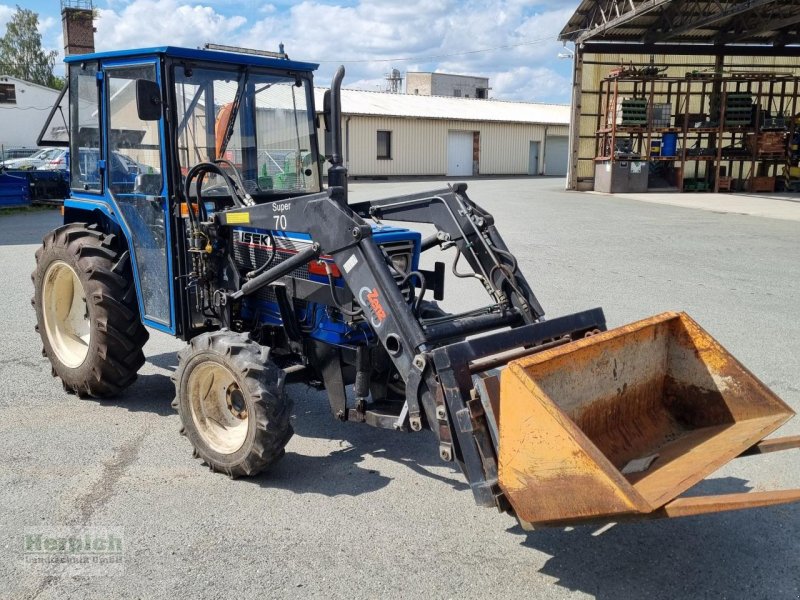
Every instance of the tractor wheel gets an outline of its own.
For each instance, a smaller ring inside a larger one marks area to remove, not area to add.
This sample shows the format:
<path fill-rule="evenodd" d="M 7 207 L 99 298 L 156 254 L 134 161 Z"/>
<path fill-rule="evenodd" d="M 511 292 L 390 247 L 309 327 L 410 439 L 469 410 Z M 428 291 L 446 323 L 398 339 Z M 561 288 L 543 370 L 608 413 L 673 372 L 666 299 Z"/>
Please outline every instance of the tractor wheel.
<path fill-rule="evenodd" d="M 234 477 L 255 475 L 276 462 L 284 455 L 284 447 L 294 433 L 290 423 L 291 402 L 283 391 L 284 372 L 269 360 L 269 349 L 258 344 L 244 335 L 222 330 L 201 335 L 191 340 L 190 345 L 178 354 L 179 364 L 175 375 L 176 395 L 173 405 L 179 413 L 182 423 L 181 434 L 186 436 L 194 447 L 195 456 L 203 460 L 211 469 Z"/>
<path fill-rule="evenodd" d="M 116 236 L 104 234 L 93 225 L 74 223 L 60 227 L 46 235 L 36 254 L 36 268 L 32 274 L 34 293 L 32 301 L 37 317 L 37 329 L 43 341 L 43 353 L 51 362 L 53 375 L 60 377 L 66 390 L 82 397 L 109 397 L 117 394 L 132 383 L 145 360 L 142 349 L 149 336 L 140 319 L 128 252 L 118 248 Z"/>

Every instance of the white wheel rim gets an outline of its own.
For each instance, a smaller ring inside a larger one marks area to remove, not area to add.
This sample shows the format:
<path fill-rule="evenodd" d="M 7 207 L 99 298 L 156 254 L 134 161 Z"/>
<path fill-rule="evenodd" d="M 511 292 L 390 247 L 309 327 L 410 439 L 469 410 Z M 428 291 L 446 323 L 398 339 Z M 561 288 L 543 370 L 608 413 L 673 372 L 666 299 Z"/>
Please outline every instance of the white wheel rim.
<path fill-rule="evenodd" d="M 187 382 L 187 390 L 189 395 L 192 418 L 198 432 L 208 446 L 220 454 L 233 454 L 244 445 L 248 431 L 248 416 L 244 396 L 245 392 L 240 388 L 232 372 L 221 364 L 207 360 L 193 368 Z"/>
<path fill-rule="evenodd" d="M 55 261 L 48 268 L 44 276 L 42 297 L 44 326 L 51 347 L 60 362 L 70 368 L 76 368 L 83 364 L 87 356 L 91 337 L 91 329 L 87 304 L 83 287 L 74 269 L 63 261 Z"/>

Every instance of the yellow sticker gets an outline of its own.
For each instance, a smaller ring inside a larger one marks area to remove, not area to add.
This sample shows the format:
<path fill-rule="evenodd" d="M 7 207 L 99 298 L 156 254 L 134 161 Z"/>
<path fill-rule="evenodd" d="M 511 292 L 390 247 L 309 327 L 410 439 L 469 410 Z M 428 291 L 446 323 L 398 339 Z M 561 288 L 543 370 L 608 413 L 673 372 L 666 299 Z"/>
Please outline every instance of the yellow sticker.
<path fill-rule="evenodd" d="M 249 212 L 242 212 L 240 213 L 226 213 L 226 220 L 227 224 L 250 224 L 250 217 Z"/>

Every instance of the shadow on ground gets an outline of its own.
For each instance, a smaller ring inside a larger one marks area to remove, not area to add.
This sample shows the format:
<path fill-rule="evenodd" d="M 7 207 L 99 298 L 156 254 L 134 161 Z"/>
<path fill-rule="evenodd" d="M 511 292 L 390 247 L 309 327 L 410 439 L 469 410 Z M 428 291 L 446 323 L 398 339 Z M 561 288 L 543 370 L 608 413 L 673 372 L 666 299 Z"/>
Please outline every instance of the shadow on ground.
<path fill-rule="evenodd" d="M 363 424 L 338 422 L 331 415 L 325 394 L 293 384 L 287 390 L 295 399 L 293 426 L 297 437 L 333 440 L 341 447 L 324 456 L 307 456 L 293 452 L 291 442 L 285 457 L 271 470 L 249 481 L 268 487 L 278 487 L 299 493 L 312 492 L 333 496 L 341 494 L 356 495 L 382 488 L 390 482 L 389 478 L 361 463 L 373 458 L 389 460 L 403 465 L 417 474 L 446 484 L 456 491 L 470 489 L 458 468 L 451 468 L 443 475 L 432 471 L 430 467 L 440 468 L 447 465 L 439 459 L 433 432 L 410 433 L 376 429 Z M 298 479 L 298 472 L 307 475 Z"/>
<path fill-rule="evenodd" d="M 509 531 L 526 536 L 522 544 L 552 556 L 539 572 L 556 578 L 559 586 L 591 595 L 599 600 L 702 598 L 748 599 L 752 598 L 795 599 L 800 598 L 800 542 L 797 535 L 785 535 L 787 527 L 800 535 L 800 506 L 786 506 L 675 519 L 620 524 L 597 536 L 593 535 L 600 527 L 584 526 L 571 529 L 542 529 L 529 533 L 516 526 Z M 692 496 L 748 492 L 747 481 L 731 477 L 704 481 L 691 490 Z"/>
<path fill-rule="evenodd" d="M 529 533 L 514 525 L 508 532 L 520 536 L 522 545 L 550 556 L 539 572 L 556 579 L 557 585 L 601 600 L 703 598 L 752 599 L 800 599 L 800 506 L 784 506 L 679 519 L 622 523 L 597 536 L 598 526 L 583 526 L 570 529 L 541 529 Z M 293 424 L 297 435 L 289 444 L 286 456 L 271 469 L 254 478 L 238 480 L 234 485 L 255 485 L 302 494 L 310 493 L 328 496 L 356 496 L 380 490 L 391 482 L 390 476 L 378 471 L 373 458 L 386 459 L 405 466 L 421 476 L 445 483 L 453 490 L 464 491 L 469 487 L 456 469 L 442 470 L 432 433 L 409 434 L 379 430 L 353 423 L 341 423 L 332 418 L 324 394 L 295 384 L 286 390 L 295 399 Z M 167 375 L 148 375 L 140 378 L 119 401 L 103 401 L 100 405 L 113 404 L 133 410 L 147 410 L 160 415 L 174 415 L 170 406 L 175 388 Z M 746 480 L 729 477 L 704 481 L 689 492 L 690 496 L 749 492 Z M 295 450 L 304 438 L 325 440 L 333 449 L 324 456 L 309 456 Z M 173 352 L 147 359 L 154 365 L 171 370 L 176 363 Z"/>
<path fill-rule="evenodd" d="M 297 493 L 318 493 L 330 496 L 364 494 L 384 487 L 390 482 L 389 478 L 362 464 L 369 458 L 380 458 L 400 463 L 418 474 L 447 484 L 458 491 L 469 488 L 459 470 L 453 468 L 444 476 L 429 469 L 445 465 L 439 458 L 433 434 L 428 431 L 413 434 L 386 430 L 379 430 L 359 423 L 342 423 L 333 418 L 324 392 L 319 392 L 301 384 L 294 384 L 285 389 L 295 402 L 292 422 L 296 438 L 315 438 L 327 440 L 340 446 L 324 456 L 307 456 L 292 450 L 297 446 L 290 441 L 286 454 L 274 467 L 256 477 L 240 480 L 265 487 L 285 489 Z M 144 411 L 163 416 L 176 415 L 171 406 L 175 392 L 174 384 L 167 374 L 139 375 L 136 382 L 118 398 L 99 401 L 101 406 L 116 406 L 135 412 Z M 175 353 L 170 352 L 148 357 L 148 363 L 173 372 L 178 362 Z"/>

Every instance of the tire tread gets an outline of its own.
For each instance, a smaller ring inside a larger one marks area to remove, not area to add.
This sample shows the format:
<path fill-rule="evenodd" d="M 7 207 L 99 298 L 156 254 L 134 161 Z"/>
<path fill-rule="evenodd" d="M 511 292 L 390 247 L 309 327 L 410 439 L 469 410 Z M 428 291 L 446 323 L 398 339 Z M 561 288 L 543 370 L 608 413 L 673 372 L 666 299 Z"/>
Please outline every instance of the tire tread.
<path fill-rule="evenodd" d="M 84 369 L 70 369 L 58 363 L 56 356 L 49 351 L 45 338 L 44 327 L 36 326 L 45 343 L 44 354 L 52 361 L 54 374 L 62 379 L 65 389 L 82 397 L 107 397 L 117 395 L 136 379 L 136 374 L 146 360 L 142 348 L 150 336 L 141 322 L 127 250 L 118 248 L 116 235 L 104 234 L 96 226 L 83 223 L 72 223 L 60 227 L 44 236 L 42 245 L 36 252 L 37 267 L 31 275 L 35 288 L 32 304 L 37 311 L 37 321 L 41 319 L 36 299 L 40 294 L 43 276 L 51 255 L 55 254 L 85 276 L 84 291 L 88 302 L 93 305 L 92 314 L 94 321 L 93 335 L 97 336 L 95 350 L 87 359 L 93 362 Z"/>

